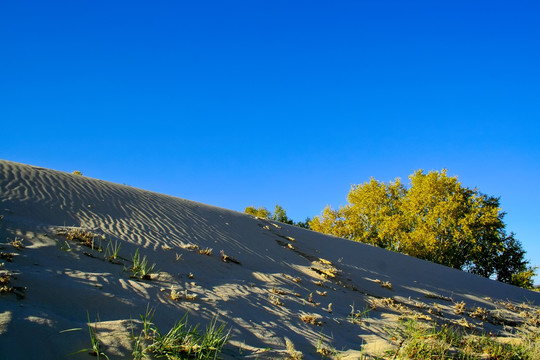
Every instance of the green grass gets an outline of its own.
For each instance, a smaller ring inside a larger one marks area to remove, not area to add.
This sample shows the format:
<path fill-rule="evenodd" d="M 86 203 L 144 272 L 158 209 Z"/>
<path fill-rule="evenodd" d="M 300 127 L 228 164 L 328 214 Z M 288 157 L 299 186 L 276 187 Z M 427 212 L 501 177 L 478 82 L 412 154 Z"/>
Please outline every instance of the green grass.
<path fill-rule="evenodd" d="M 393 359 L 461 359 L 465 360 L 482 359 L 513 360 L 531 360 L 540 359 L 540 330 L 536 327 L 522 327 L 517 329 L 518 336 L 514 342 L 503 343 L 490 334 L 482 334 L 469 333 L 457 328 L 447 325 L 439 326 L 433 323 L 428 324 L 409 319 L 401 322 L 400 326 L 392 333 L 399 345 L 393 354 Z"/>
<path fill-rule="evenodd" d="M 359 324 L 366 318 L 367 318 L 369 313 L 372 309 L 366 306 L 362 311 L 357 310 L 356 312 L 355 310 L 354 303 L 349 307 L 351 307 L 351 311 L 347 318 L 349 322 Z"/>
<path fill-rule="evenodd" d="M 72 251 L 71 247 L 68 241 L 64 240 L 64 244 L 63 244 L 58 240 L 55 239 L 55 240 L 60 247 L 61 250 L 64 251 Z"/>
<path fill-rule="evenodd" d="M 115 240 L 114 245 L 110 240 L 105 250 L 105 259 L 109 261 L 114 261 L 118 259 L 119 252 L 122 245 Z"/>
<path fill-rule="evenodd" d="M 137 360 L 144 359 L 148 353 L 152 354 L 153 358 L 180 359 L 194 359 L 199 360 L 216 359 L 229 338 L 229 332 L 225 332 L 225 324 L 218 325 L 217 321 L 217 317 L 214 317 L 204 332 L 199 331 L 199 326 L 191 327 L 188 323 L 187 318 L 187 314 L 178 322 L 166 333 L 162 333 L 152 321 L 155 312 L 147 308 L 145 315 L 140 315 L 142 322 L 142 329 L 137 337 L 132 334 L 132 339 L 134 342 L 133 358 Z"/>
<path fill-rule="evenodd" d="M 68 355 L 73 355 L 85 352 L 99 359 L 104 359 L 109 360 L 109 357 L 103 352 L 101 343 L 97 337 L 98 325 L 100 321 L 98 315 L 97 321 L 94 322 L 94 325 L 91 324 L 89 314 L 87 311 L 88 328 L 89 336 L 90 334 L 91 347 L 79 350 Z M 80 328 L 74 328 L 72 329 L 64 330 L 59 333 L 83 330 Z"/>
<path fill-rule="evenodd" d="M 139 250 L 138 248 L 132 258 L 133 265 L 130 270 L 132 274 L 131 276 L 135 278 L 142 279 L 151 280 L 151 275 L 154 271 L 156 264 L 149 265 L 148 261 L 146 256 L 140 256 Z"/>

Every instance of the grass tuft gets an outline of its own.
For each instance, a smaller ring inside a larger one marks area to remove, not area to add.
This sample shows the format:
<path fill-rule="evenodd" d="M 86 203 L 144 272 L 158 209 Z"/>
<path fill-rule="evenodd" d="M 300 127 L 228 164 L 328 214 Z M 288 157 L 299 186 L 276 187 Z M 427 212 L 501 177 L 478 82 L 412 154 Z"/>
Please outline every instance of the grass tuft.
<path fill-rule="evenodd" d="M 149 265 L 148 261 L 146 256 L 141 257 L 138 248 L 132 258 L 133 264 L 132 268 L 130 270 L 132 273 L 131 277 L 139 279 L 151 280 L 151 275 L 154 271 L 156 264 Z"/>
<path fill-rule="evenodd" d="M 86 352 L 91 355 L 99 359 L 104 359 L 109 360 L 109 357 L 102 351 L 102 347 L 101 343 L 97 337 L 98 325 L 100 321 L 98 316 L 96 321 L 95 321 L 93 327 L 90 320 L 89 313 L 87 312 L 88 327 L 88 331 L 90 336 L 91 346 L 90 348 L 85 348 L 68 355 L 73 355 Z M 61 333 L 73 331 L 82 330 L 81 328 L 76 328 L 74 329 L 70 329 L 61 331 Z"/>
<path fill-rule="evenodd" d="M 363 322 L 363 320 L 368 317 L 369 312 L 373 310 L 369 307 L 365 307 L 362 311 L 358 310 L 355 311 L 354 302 L 353 305 L 350 305 L 351 309 L 350 313 L 347 317 L 348 321 L 355 324 L 359 324 Z"/>
<path fill-rule="evenodd" d="M 171 291 L 170 296 L 171 300 L 176 301 L 180 300 L 182 298 L 182 294 L 181 293 L 176 291 L 172 285 L 171 287 Z"/>
<path fill-rule="evenodd" d="M 13 292 L 13 288 L 9 286 L 9 285 L 11 281 L 11 276 L 9 273 L 5 272 L 0 274 L 0 294 L 9 293 Z"/>
<path fill-rule="evenodd" d="M 143 328 L 138 336 L 131 335 L 134 342 L 134 348 L 133 355 L 134 359 L 143 359 L 146 353 L 152 354 L 153 358 L 180 359 L 195 359 L 199 360 L 214 359 L 220 354 L 223 347 L 228 341 L 229 337 L 229 332 L 225 332 L 225 324 L 217 325 L 217 317 L 213 318 L 204 332 L 199 331 L 199 326 L 191 327 L 188 323 L 187 318 L 187 314 L 166 333 L 162 333 L 152 321 L 155 312 L 147 308 L 146 314 L 140 316 L 143 323 Z"/>
<path fill-rule="evenodd" d="M 114 243 L 114 245 L 110 240 L 105 250 L 105 259 L 111 262 L 114 262 L 118 260 L 119 253 L 121 246 L 121 245 L 116 239 Z"/>
<path fill-rule="evenodd" d="M 9 243 L 11 245 L 16 249 L 20 251 L 26 247 L 22 242 L 22 239 L 16 238 L 14 238 L 16 239 Z"/>
<path fill-rule="evenodd" d="M 466 308 L 465 309 L 466 303 L 464 301 L 460 301 L 462 302 L 456 303 L 454 305 L 454 310 L 456 314 L 463 314 L 465 312 Z"/>
<path fill-rule="evenodd" d="M 14 253 L 0 252 L 0 259 L 8 261 L 8 262 L 12 262 L 13 260 Z"/>
<path fill-rule="evenodd" d="M 222 261 L 227 263 L 230 262 L 240 265 L 242 264 L 239 261 L 232 257 L 226 254 L 225 253 L 222 249 L 220 252 Z"/>
<path fill-rule="evenodd" d="M 301 320 L 306 323 L 317 326 L 322 326 L 323 324 L 316 315 L 303 315 L 302 317 L 301 315 Z"/>
<path fill-rule="evenodd" d="M 513 360 L 524 359 L 529 360 L 540 359 L 540 329 L 522 327 L 517 329 L 515 341 L 503 342 L 491 334 L 483 334 L 468 333 L 462 329 L 458 329 L 447 324 L 440 326 L 434 323 L 421 323 L 412 319 L 402 322 L 396 331 L 397 335 L 392 338 L 397 341 L 398 345 L 393 355 L 393 359 L 484 359 Z"/>
<path fill-rule="evenodd" d="M 199 254 L 204 255 L 211 256 L 212 254 L 212 250 L 214 249 L 210 248 L 199 249 Z"/>
<path fill-rule="evenodd" d="M 302 353 L 296 350 L 291 340 L 287 338 L 285 338 L 286 347 L 288 356 L 286 360 L 301 360 L 304 358 Z"/>

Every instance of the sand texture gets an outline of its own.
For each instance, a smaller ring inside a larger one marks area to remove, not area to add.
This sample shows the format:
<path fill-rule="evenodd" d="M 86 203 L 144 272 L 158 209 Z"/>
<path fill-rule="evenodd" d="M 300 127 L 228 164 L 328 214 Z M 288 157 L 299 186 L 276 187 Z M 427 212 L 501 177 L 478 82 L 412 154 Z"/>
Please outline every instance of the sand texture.
<path fill-rule="evenodd" d="M 539 315 L 540 294 L 382 249 L 208 205 L 81 176 L 0 160 L 0 251 L 2 255 L 0 272 L 8 282 L 0 298 L 0 359 L 92 359 L 88 352 L 67 356 L 89 346 L 87 316 L 94 322 L 98 316 L 97 335 L 110 359 L 130 359 L 133 347 L 130 327 L 140 325 L 139 316 L 149 307 L 155 310 L 154 324 L 166 330 L 188 313 L 189 322 L 205 328 L 214 315 L 230 329 L 231 339 L 220 356 L 225 359 L 287 359 L 287 338 L 306 359 L 321 359 L 320 348 L 331 349 L 330 358 L 355 359 L 362 352 L 380 355 L 396 346 L 388 329 L 407 317 L 467 325 L 471 329 L 491 331 L 501 336 L 512 336 L 512 328 L 526 321 L 524 313 Z M 131 277 L 132 257 L 138 249 L 156 269 L 146 278 Z M 112 245 L 120 246 L 116 259 L 110 259 Z M 474 316 L 478 306 L 487 312 L 483 316 Z M 464 310 L 458 314 L 455 305 L 464 302 Z M 351 316 L 352 307 L 360 315 L 356 318 Z"/>

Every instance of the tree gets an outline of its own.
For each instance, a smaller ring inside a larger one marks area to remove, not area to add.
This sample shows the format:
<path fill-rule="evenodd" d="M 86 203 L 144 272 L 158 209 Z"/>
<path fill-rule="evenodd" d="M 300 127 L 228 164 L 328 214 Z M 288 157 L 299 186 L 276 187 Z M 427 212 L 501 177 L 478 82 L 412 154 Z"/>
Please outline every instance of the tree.
<path fill-rule="evenodd" d="M 251 215 L 266 219 L 270 219 L 271 214 L 267 209 L 263 207 L 259 207 L 258 209 L 253 206 L 249 206 L 245 208 L 244 212 Z"/>
<path fill-rule="evenodd" d="M 310 224 L 311 220 L 309 217 L 306 217 L 305 221 L 299 221 L 294 224 L 295 225 L 302 228 L 309 229 L 310 229 L 309 222 Z"/>
<path fill-rule="evenodd" d="M 522 285 L 527 283 L 534 274 L 534 269 L 526 267 L 528 263 L 524 258 L 525 252 L 513 234 L 507 235 L 503 219 L 505 214 L 501 209 L 499 199 L 462 186 L 456 177 L 448 177 L 446 170 L 425 173 L 419 170 L 410 176 L 410 187 L 405 187 L 399 179 L 387 184 L 373 179 L 363 184 L 352 186 L 347 198 L 349 203 L 335 211 L 327 205 L 320 216 L 315 217 L 310 223 L 310 229 L 374 245 L 487 277 L 495 277 L 500 281 Z"/>
<path fill-rule="evenodd" d="M 305 222 L 299 222 L 295 223 L 293 220 L 289 219 L 284 208 L 276 203 L 273 213 L 263 207 L 256 208 L 253 206 L 249 206 L 245 208 L 244 212 L 261 218 L 268 219 L 305 228 L 309 229 L 309 225 L 311 220 L 310 217 L 306 218 Z"/>
<path fill-rule="evenodd" d="M 274 212 L 271 217 L 272 220 L 278 221 L 284 223 L 293 225 L 294 224 L 292 220 L 287 217 L 285 209 L 282 209 L 284 208 L 277 204 L 275 206 Z"/>

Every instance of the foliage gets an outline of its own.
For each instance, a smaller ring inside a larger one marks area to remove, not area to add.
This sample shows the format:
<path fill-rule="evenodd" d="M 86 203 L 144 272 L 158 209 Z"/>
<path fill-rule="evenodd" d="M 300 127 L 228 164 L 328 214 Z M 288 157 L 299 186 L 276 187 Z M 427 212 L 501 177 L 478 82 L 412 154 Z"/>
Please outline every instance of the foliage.
<path fill-rule="evenodd" d="M 77 170 L 76 170 L 71 173 L 74 175 L 83 176 L 83 173 L 81 171 Z"/>
<path fill-rule="evenodd" d="M 276 203 L 274 211 L 271 217 L 271 221 L 272 220 L 288 224 L 294 224 L 292 220 L 287 217 L 286 212 L 284 208 L 277 204 Z"/>
<path fill-rule="evenodd" d="M 244 212 L 260 218 L 272 220 L 305 228 L 309 228 L 310 219 L 309 217 L 303 222 L 299 222 L 295 223 L 292 219 L 288 218 L 285 210 L 281 205 L 276 204 L 273 213 L 263 207 L 256 208 L 253 206 L 249 206 L 245 208 Z"/>
<path fill-rule="evenodd" d="M 515 274 L 512 274 L 511 277 L 510 283 L 516 286 L 517 286 L 528 289 L 535 290 L 534 286 L 533 279 L 536 275 L 537 266 L 533 268 L 529 267 L 526 271 L 522 271 Z"/>
<path fill-rule="evenodd" d="M 267 209 L 263 207 L 259 207 L 258 209 L 253 206 L 249 206 L 245 208 L 244 212 L 260 218 L 266 219 L 270 219 L 271 215 L 271 214 Z"/>
<path fill-rule="evenodd" d="M 393 335 L 399 344 L 393 358 L 406 359 L 495 359 L 507 360 L 537 359 L 539 354 L 538 342 L 540 334 L 536 328 L 532 330 L 523 328 L 517 328 L 518 341 L 505 343 L 501 342 L 490 334 L 475 335 L 448 325 L 425 324 L 411 319 L 402 322 Z"/>
<path fill-rule="evenodd" d="M 307 217 L 306 217 L 305 221 L 299 221 L 294 224 L 295 225 L 302 228 L 309 229 L 310 227 L 309 222 L 310 224 L 311 218 Z"/>
<path fill-rule="evenodd" d="M 500 281 L 526 287 L 530 286 L 535 271 L 527 266 L 528 262 L 524 258 L 525 252 L 513 233 L 507 234 L 505 230 L 504 214 L 501 209 L 499 199 L 462 186 L 456 177 L 448 177 L 446 170 L 425 172 L 419 170 L 410 176 L 410 187 L 404 186 L 399 179 L 388 183 L 380 182 L 374 179 L 359 185 L 353 185 L 348 195 L 348 204 L 336 210 L 328 206 L 323 211 L 321 215 L 314 218 L 309 224 L 313 230 L 367 243 L 487 277 L 495 276 Z"/>

